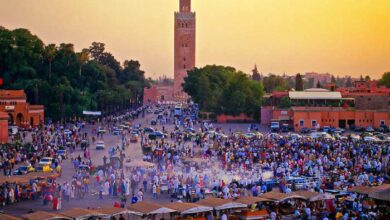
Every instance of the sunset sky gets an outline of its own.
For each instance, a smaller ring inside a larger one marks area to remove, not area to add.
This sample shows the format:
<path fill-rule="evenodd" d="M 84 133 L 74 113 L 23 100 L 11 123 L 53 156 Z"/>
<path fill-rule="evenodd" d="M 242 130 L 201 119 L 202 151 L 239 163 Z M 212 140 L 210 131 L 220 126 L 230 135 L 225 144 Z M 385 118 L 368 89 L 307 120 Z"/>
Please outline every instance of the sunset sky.
<path fill-rule="evenodd" d="M 192 0 L 192 8 L 196 11 L 197 21 L 197 48 L 196 55 L 198 68 L 207 64 L 229 65 L 249 73 L 255 63 L 264 74 L 271 72 L 280 74 L 284 72 L 291 74 L 313 71 L 318 72 L 327 72 L 339 75 L 359 76 L 360 74 L 378 77 L 385 71 L 390 71 L 390 0 Z M 133 59 L 139 60 L 147 75 L 154 78 L 163 75 L 173 76 L 173 13 L 178 10 L 179 0 L 0 0 L 0 25 L 10 29 L 21 27 L 29 29 L 47 44 L 66 42 L 74 43 L 77 50 L 87 47 L 94 41 L 104 42 L 107 48 L 118 60 Z"/>

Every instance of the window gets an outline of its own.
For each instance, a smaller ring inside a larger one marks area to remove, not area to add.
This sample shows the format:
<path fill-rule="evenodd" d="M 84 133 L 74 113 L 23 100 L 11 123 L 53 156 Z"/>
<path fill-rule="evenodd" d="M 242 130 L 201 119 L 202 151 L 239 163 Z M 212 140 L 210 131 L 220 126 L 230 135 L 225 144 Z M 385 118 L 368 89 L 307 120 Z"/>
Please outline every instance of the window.
<path fill-rule="evenodd" d="M 186 58 L 184 56 L 183 61 L 186 61 Z"/>
<path fill-rule="evenodd" d="M 303 127 L 304 125 L 304 120 L 302 118 L 299 122 L 299 126 Z"/>
<path fill-rule="evenodd" d="M 182 28 L 184 28 L 184 23 L 182 23 Z"/>
<path fill-rule="evenodd" d="M 185 23 L 185 28 L 187 28 L 187 23 Z"/>
<path fill-rule="evenodd" d="M 184 65 L 183 68 L 186 69 L 186 65 Z"/>
<path fill-rule="evenodd" d="M 312 120 L 311 125 L 312 123 L 312 127 L 316 127 L 317 125 L 317 121 L 316 120 Z"/>
<path fill-rule="evenodd" d="M 385 120 L 380 120 L 380 125 L 383 126 L 385 125 Z"/>

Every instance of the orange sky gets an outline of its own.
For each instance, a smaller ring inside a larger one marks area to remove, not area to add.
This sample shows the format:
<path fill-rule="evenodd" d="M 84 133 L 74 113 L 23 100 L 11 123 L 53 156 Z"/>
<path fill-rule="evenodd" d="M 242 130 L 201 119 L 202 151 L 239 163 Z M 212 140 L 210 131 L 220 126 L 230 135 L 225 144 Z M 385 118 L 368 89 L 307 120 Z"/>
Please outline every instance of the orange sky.
<path fill-rule="evenodd" d="M 384 72 L 390 70 L 390 0 L 193 0 L 193 9 L 197 14 L 197 66 L 212 64 L 230 65 L 246 72 L 250 71 L 256 62 L 262 73 L 302 73 L 310 71 L 329 72 L 334 74 L 359 76 L 360 74 L 378 77 Z M 92 41 L 105 42 L 108 50 L 121 62 L 125 59 L 138 59 L 148 76 L 155 77 L 162 75 L 173 76 L 173 12 L 178 10 L 178 0 L 11 0 L 0 0 L 0 25 L 10 29 L 21 27 L 28 28 L 47 43 L 72 42 L 77 49 L 88 47 Z"/>

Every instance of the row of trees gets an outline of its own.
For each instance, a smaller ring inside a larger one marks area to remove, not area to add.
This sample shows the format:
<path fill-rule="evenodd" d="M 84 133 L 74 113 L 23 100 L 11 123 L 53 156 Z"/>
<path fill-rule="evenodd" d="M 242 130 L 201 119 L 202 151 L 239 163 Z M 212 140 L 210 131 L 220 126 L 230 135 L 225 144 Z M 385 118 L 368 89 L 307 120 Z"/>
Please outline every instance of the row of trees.
<path fill-rule="evenodd" d="M 45 45 L 43 41 L 26 29 L 20 29 L 10 30 L 0 27 L 0 76 L 3 80 L 3 89 L 25 89 L 29 103 L 45 105 L 46 116 L 55 120 L 66 119 L 81 115 L 83 110 L 100 110 L 106 113 L 123 110 L 131 105 L 136 105 L 142 103 L 143 89 L 148 83 L 138 61 L 132 60 L 127 60 L 121 65 L 110 52 L 106 52 L 104 43 L 93 42 L 91 46 L 76 53 L 73 44 L 67 43 Z"/>
<path fill-rule="evenodd" d="M 188 72 L 188 76 L 184 80 L 183 87 L 185 92 L 192 97 L 193 101 L 199 104 L 200 110 L 207 112 L 212 112 L 218 114 L 224 114 L 237 116 L 241 113 L 244 113 L 255 118 L 259 117 L 260 108 L 264 91 L 261 83 L 253 80 L 242 72 L 236 70 L 232 67 L 219 66 L 213 65 L 209 65 L 202 68 L 195 68 Z"/>

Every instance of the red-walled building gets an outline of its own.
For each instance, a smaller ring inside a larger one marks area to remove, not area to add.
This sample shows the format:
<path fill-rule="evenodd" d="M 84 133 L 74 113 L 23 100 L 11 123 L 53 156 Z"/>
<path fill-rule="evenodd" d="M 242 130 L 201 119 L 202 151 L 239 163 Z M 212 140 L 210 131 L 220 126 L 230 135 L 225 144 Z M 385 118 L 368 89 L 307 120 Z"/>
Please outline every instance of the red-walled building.
<path fill-rule="evenodd" d="M 22 90 L 0 90 L 0 112 L 5 113 L 8 117 L 8 121 L 10 125 L 15 125 L 21 127 L 36 127 L 44 122 L 44 106 L 40 105 L 30 105 L 26 100 L 26 93 Z"/>
<path fill-rule="evenodd" d="M 389 89 L 379 87 L 375 87 L 373 83 L 365 84 L 357 82 L 355 88 L 341 89 L 337 92 L 333 92 L 323 89 L 310 89 L 300 92 L 290 91 L 288 95 L 291 106 L 285 109 L 281 109 L 274 105 L 261 107 L 261 123 L 267 125 L 273 120 L 289 124 L 296 132 L 303 128 L 316 128 L 326 126 L 345 128 L 350 128 L 353 126 L 378 128 L 383 125 L 390 125 L 390 112 L 388 100 L 389 94 Z"/>
<path fill-rule="evenodd" d="M 2 112 L 0 112 L 0 144 L 3 144 L 8 142 L 8 115 L 6 113 Z"/>

